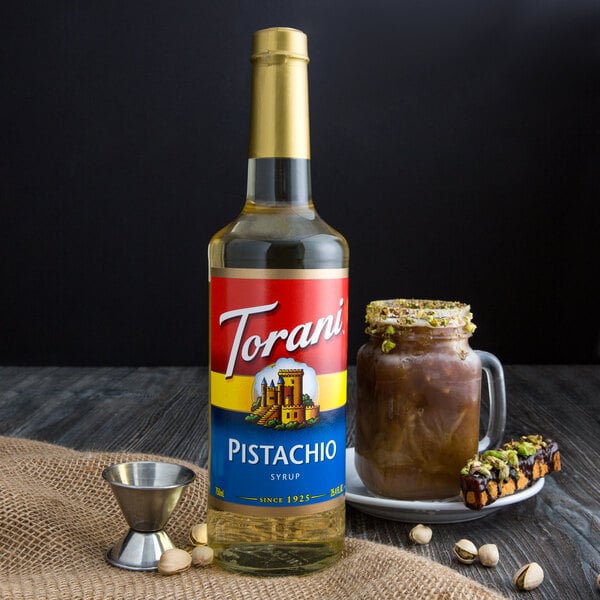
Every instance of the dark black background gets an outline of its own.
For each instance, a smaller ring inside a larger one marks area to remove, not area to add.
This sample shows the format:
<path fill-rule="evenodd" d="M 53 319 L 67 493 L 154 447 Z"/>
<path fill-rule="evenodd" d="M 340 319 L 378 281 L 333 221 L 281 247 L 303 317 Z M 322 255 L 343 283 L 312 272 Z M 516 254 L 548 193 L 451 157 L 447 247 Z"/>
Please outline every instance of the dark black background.
<path fill-rule="evenodd" d="M 210 236 L 238 213 L 245 198 L 251 35 L 254 30 L 275 25 L 299 27 L 309 34 L 313 182 L 314 198 L 321 215 L 346 236 L 351 246 L 350 363 L 363 339 L 363 309 L 369 299 L 389 297 L 433 297 L 471 302 L 478 328 L 471 345 L 494 352 L 506 363 L 557 363 L 598 362 L 600 329 L 597 298 L 600 165 L 600 4 L 597 0 L 457 2 L 350 2 L 341 0 L 217 2 L 135 1 L 3 3 L 0 265 L 0 362 L 7 364 L 205 364 L 207 360 L 207 246 Z"/>

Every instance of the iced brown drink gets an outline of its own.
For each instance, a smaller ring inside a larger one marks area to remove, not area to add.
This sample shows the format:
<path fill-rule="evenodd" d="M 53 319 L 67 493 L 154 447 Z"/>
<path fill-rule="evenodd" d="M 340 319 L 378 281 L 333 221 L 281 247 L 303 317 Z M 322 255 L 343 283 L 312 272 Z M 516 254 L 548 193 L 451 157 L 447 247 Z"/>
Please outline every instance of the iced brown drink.
<path fill-rule="evenodd" d="M 469 306 L 458 302 L 401 299 L 370 302 L 367 308 L 367 329 L 370 339 L 359 351 L 357 359 L 357 403 L 355 465 L 358 473 L 366 487 L 375 494 L 398 499 L 441 499 L 458 495 L 460 487 L 459 473 L 466 461 L 478 452 L 482 363 L 478 355 L 469 347 L 469 339 L 475 328 Z"/>

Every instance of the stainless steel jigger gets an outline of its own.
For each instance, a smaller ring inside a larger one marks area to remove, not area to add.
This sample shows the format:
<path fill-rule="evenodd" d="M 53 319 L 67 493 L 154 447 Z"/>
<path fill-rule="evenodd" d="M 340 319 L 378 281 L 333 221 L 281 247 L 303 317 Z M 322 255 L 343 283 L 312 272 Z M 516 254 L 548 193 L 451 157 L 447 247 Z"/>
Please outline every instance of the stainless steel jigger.
<path fill-rule="evenodd" d="M 187 485 L 191 483 L 195 476 L 191 469 L 173 463 L 145 461 L 116 464 L 108 467 L 103 471 L 103 478 L 110 484 L 130 529 L 122 539 L 107 550 L 107 561 L 116 566 L 131 570 L 156 570 L 161 554 L 166 550 L 175 547 L 163 529 L 170 517 Z"/>

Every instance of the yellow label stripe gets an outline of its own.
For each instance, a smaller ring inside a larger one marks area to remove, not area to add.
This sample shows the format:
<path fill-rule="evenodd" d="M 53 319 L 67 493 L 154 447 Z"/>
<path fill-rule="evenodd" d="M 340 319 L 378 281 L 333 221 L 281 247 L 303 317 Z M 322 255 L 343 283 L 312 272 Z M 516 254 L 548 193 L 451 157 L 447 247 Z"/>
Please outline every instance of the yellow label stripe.
<path fill-rule="evenodd" d="M 253 397 L 252 392 L 254 381 L 254 376 L 236 376 L 226 379 L 224 374 L 211 371 L 210 376 L 210 397 L 212 406 L 240 412 L 250 412 Z M 346 403 L 347 387 L 347 375 L 346 370 L 338 373 L 317 375 L 318 389 L 318 397 L 316 401 L 322 411 L 332 410 L 341 407 Z"/>

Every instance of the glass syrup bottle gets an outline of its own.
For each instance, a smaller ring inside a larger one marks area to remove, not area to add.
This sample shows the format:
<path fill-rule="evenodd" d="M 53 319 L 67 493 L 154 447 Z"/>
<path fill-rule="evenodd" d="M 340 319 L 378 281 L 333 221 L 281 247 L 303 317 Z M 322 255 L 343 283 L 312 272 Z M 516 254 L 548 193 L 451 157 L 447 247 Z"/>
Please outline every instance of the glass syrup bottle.
<path fill-rule="evenodd" d="M 209 245 L 210 315 L 210 427 L 208 523 L 209 542 L 219 563 L 230 570 L 266 575 L 297 574 L 320 570 L 338 559 L 343 548 L 345 525 L 345 422 L 349 252 L 346 240 L 319 217 L 313 204 L 311 191 L 306 34 L 293 28 L 272 28 L 253 34 L 253 67 L 247 198 L 241 214 L 213 237 Z"/>

